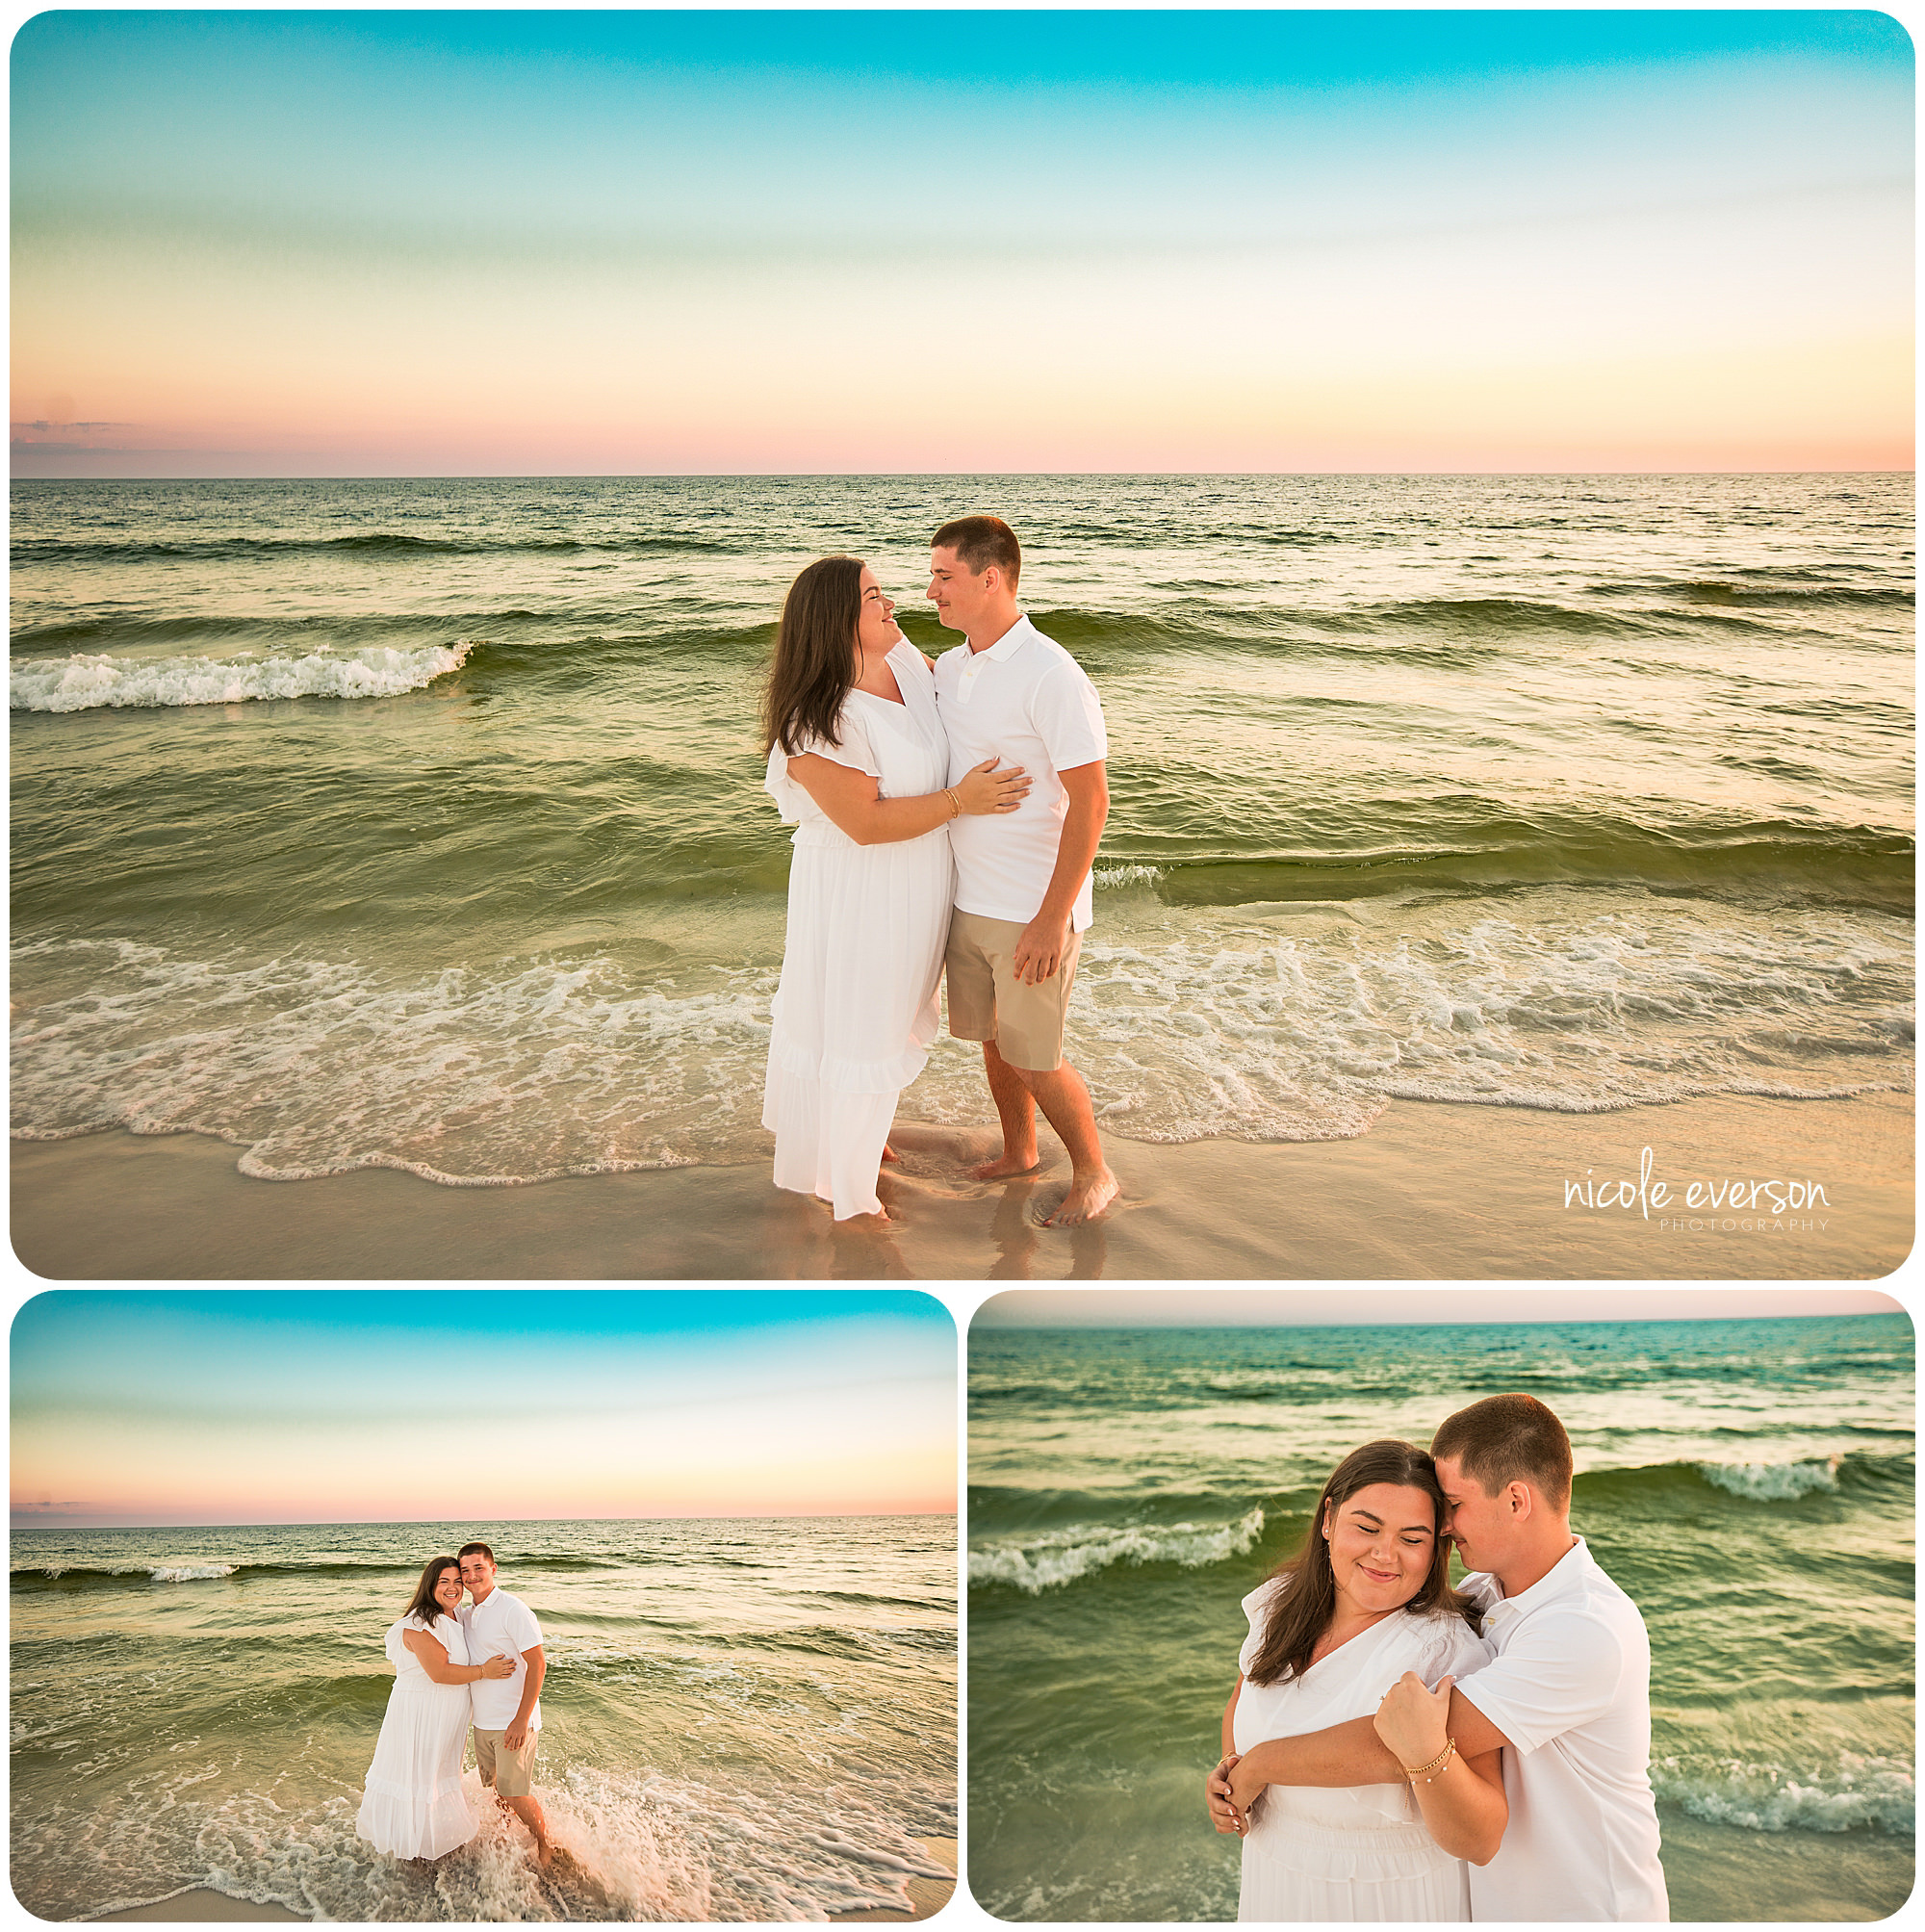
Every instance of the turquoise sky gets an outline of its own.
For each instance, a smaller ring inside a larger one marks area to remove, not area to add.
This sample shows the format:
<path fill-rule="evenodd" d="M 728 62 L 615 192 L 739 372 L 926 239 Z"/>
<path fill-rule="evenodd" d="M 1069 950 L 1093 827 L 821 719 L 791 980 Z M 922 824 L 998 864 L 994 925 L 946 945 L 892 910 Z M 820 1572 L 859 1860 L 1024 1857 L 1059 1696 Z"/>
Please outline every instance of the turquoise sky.
<path fill-rule="evenodd" d="M 48 1291 L 19 1308 L 10 1338 L 15 1521 L 229 1522 L 420 1520 L 476 1512 L 493 1497 L 509 1516 L 779 1514 L 954 1507 L 955 1327 L 940 1302 L 912 1291 Z"/>
<path fill-rule="evenodd" d="M 1612 419 L 1628 457 L 1681 441 L 1866 463 L 1910 442 L 1912 47 L 1890 16 L 1870 13 L 43 13 L 13 44 L 15 436 L 31 465 L 127 466 L 139 451 L 372 468 L 973 468 L 1176 466 L 1272 454 L 1271 469 L 1411 454 L 1595 443 Z M 982 381 L 997 383 L 1001 410 L 967 407 Z"/>

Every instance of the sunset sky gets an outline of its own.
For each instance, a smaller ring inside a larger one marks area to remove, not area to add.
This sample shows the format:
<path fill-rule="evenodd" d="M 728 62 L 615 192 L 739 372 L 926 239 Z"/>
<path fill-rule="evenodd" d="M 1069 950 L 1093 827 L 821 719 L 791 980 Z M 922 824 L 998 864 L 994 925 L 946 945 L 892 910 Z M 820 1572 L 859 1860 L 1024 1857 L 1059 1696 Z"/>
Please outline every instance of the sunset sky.
<path fill-rule="evenodd" d="M 1879 1288 L 1691 1287 L 1668 1283 L 1658 1286 L 1502 1288 L 1477 1286 L 1242 1288 L 1008 1290 L 987 1300 L 972 1316 L 971 1327 L 1323 1327 L 1764 1319 L 1909 1312 L 1906 1304 Z"/>
<path fill-rule="evenodd" d="M 1878 13 L 66 13 L 33 18 L 13 43 L 13 463 L 15 476 L 1910 468 L 1912 460 L 1912 45 Z"/>
<path fill-rule="evenodd" d="M 911 1291 L 53 1291 L 24 1303 L 12 1326 L 12 1508 L 15 1526 L 836 1514 L 954 1510 L 956 1490 L 956 1329 L 940 1302 Z"/>

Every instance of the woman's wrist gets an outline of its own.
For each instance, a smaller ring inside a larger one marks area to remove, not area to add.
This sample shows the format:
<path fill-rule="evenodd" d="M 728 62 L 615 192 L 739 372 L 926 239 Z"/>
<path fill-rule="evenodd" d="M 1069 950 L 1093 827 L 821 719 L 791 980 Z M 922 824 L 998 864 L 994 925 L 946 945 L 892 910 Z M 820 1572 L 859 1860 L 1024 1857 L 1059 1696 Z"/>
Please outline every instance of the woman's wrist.
<path fill-rule="evenodd" d="M 1444 1771 L 1456 1753 L 1455 1738 L 1447 1738 L 1442 1748 L 1424 1762 L 1416 1765 L 1406 1764 L 1399 1760 L 1405 1778 L 1414 1785 L 1420 1782 L 1427 1784 Z"/>

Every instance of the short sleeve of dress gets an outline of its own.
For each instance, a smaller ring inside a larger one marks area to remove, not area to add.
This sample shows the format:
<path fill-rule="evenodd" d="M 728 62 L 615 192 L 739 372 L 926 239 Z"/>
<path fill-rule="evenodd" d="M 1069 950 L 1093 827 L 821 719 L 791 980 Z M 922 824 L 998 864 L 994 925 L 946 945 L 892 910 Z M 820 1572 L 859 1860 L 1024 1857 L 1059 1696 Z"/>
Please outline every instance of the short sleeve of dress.
<path fill-rule="evenodd" d="M 1494 1654 L 1491 1646 L 1455 1613 L 1428 1617 L 1423 1660 L 1416 1667 L 1431 1687 L 1447 1673 L 1461 1681 L 1485 1665 Z"/>
<path fill-rule="evenodd" d="M 1265 1581 L 1241 1601 L 1248 1623 L 1248 1632 L 1239 1652 L 1239 1670 L 1246 1674 L 1266 1631 L 1270 1610 L 1275 1599 L 1288 1584 L 1288 1578 L 1271 1578 Z"/>
<path fill-rule="evenodd" d="M 783 822 L 796 824 L 813 808 L 804 787 L 787 775 L 790 756 L 816 755 L 881 780 L 882 774 L 860 719 L 846 705 L 835 726 L 840 742 L 834 745 L 812 734 L 799 734 L 797 753 L 785 753 L 779 742 L 770 750 L 764 787 L 776 801 Z"/>
<path fill-rule="evenodd" d="M 388 1630 L 384 1642 L 385 1654 L 398 1670 L 420 1668 L 420 1661 L 405 1643 L 405 1636 L 411 1633 L 428 1632 L 429 1628 L 419 1616 L 406 1616 L 394 1623 Z"/>

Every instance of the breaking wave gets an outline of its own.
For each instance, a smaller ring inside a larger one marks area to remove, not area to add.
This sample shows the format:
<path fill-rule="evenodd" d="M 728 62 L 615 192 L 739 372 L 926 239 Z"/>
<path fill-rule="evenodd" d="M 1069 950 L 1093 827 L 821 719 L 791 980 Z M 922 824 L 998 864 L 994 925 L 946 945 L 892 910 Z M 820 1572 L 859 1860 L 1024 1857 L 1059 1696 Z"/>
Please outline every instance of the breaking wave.
<path fill-rule="evenodd" d="M 1824 1461 L 1704 1463 L 1697 1466 L 1706 1481 L 1730 1493 L 1750 1500 L 1768 1502 L 1792 1500 L 1816 1491 L 1836 1490 L 1841 1457 L 1834 1456 Z"/>
<path fill-rule="evenodd" d="M 63 713 L 104 708 L 163 708 L 316 697 L 342 699 L 381 698 L 418 689 L 461 667 L 475 640 L 463 640 L 450 646 L 370 647 L 344 655 L 325 651 L 295 657 L 238 658 L 230 661 L 192 657 L 147 661 L 87 654 L 16 665 L 10 672 L 10 708 L 14 710 Z"/>
<path fill-rule="evenodd" d="M 1113 1529 L 1080 1524 L 991 1549 L 971 1550 L 968 1558 L 968 1579 L 972 1584 L 1006 1584 L 1033 1596 L 1117 1563 L 1171 1563 L 1184 1568 L 1202 1568 L 1247 1553 L 1259 1539 L 1266 1521 L 1264 1508 L 1256 1507 L 1232 1523 L 1216 1525 L 1180 1524 L 1151 1528 L 1134 1526 Z"/>
<path fill-rule="evenodd" d="M 1869 1826 L 1910 1835 L 1915 1828 L 1915 1790 L 1912 1770 L 1898 1759 L 1843 1752 L 1832 1768 L 1815 1770 L 1748 1763 L 1740 1759 L 1707 1760 L 1672 1756 L 1654 1761 L 1651 1771 L 1654 1792 L 1700 1818 L 1741 1829 L 1772 1833 L 1793 1830 L 1837 1833 Z"/>

